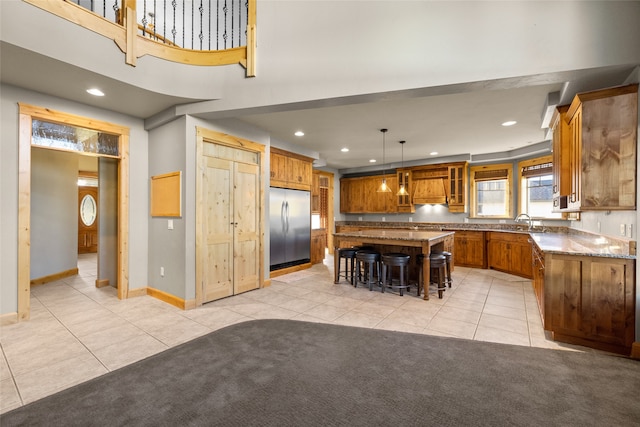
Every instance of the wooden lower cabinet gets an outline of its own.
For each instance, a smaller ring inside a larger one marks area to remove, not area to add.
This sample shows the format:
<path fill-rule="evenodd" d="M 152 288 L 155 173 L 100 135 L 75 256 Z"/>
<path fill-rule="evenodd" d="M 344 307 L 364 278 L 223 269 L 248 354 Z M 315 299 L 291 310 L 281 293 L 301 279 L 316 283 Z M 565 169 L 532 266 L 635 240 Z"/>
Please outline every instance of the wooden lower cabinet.
<path fill-rule="evenodd" d="M 532 283 L 542 321 L 544 325 L 544 290 L 545 268 L 545 254 L 534 244 L 532 244 L 532 264 L 533 272 L 532 270 L 533 278 Z"/>
<path fill-rule="evenodd" d="M 487 260 L 489 268 L 531 279 L 533 278 L 532 257 L 532 244 L 528 233 L 491 232 L 487 232 Z"/>
<path fill-rule="evenodd" d="M 552 333 L 554 340 L 587 346 L 617 353 L 630 354 L 635 332 L 635 260 L 614 258 L 545 254 L 544 297 L 544 328 Z"/>
<path fill-rule="evenodd" d="M 454 264 L 457 266 L 461 266 L 475 268 L 487 268 L 487 264 L 485 238 L 485 231 L 480 231 L 455 230 L 454 241 Z"/>
<path fill-rule="evenodd" d="M 325 255 L 325 249 L 327 246 L 327 238 L 325 229 L 316 229 L 311 231 L 311 264 L 315 264 L 322 263 L 324 259 Z"/>

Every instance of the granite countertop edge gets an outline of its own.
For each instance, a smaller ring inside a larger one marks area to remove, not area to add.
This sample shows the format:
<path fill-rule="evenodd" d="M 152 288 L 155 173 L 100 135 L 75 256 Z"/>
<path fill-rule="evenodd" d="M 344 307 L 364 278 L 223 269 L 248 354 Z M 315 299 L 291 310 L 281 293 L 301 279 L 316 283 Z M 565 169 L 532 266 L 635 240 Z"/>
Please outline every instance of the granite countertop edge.
<path fill-rule="evenodd" d="M 552 254 L 559 254 L 581 256 L 590 256 L 629 259 L 636 259 L 636 241 L 616 238 L 584 231 L 572 229 L 568 227 L 545 227 L 542 233 L 539 228 L 529 231 L 523 224 L 494 224 L 440 223 L 391 222 L 355 221 L 338 221 L 335 226 L 359 226 L 364 227 L 409 229 L 419 231 L 485 231 L 529 234 L 531 239 L 542 252 Z"/>

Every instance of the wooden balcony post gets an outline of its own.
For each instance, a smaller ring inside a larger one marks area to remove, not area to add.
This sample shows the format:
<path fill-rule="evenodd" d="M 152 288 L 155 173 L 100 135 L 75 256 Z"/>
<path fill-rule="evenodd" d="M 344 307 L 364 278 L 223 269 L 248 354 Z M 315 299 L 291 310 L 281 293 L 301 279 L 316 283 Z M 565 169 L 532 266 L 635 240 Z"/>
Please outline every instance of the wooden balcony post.
<path fill-rule="evenodd" d="M 256 0 L 249 0 L 248 7 L 247 28 L 246 71 L 246 77 L 256 77 L 256 4 Z"/>
<path fill-rule="evenodd" d="M 122 11 L 124 15 L 124 22 L 126 42 L 125 61 L 128 65 L 136 66 L 136 61 L 135 48 L 137 36 L 136 0 L 122 0 Z"/>

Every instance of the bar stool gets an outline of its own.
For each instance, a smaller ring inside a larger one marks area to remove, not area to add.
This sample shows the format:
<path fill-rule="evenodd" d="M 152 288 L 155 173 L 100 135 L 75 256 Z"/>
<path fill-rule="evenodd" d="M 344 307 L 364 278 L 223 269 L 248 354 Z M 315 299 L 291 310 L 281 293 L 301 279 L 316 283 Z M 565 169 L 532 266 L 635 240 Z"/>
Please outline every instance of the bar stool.
<path fill-rule="evenodd" d="M 376 248 L 374 246 L 366 245 L 362 245 L 360 246 L 352 246 L 353 249 L 359 250 L 372 251 L 377 252 Z M 359 274 L 353 273 L 357 276 Z"/>
<path fill-rule="evenodd" d="M 352 246 L 353 249 L 360 250 L 364 250 L 375 251 L 375 247 L 373 246 Z"/>
<path fill-rule="evenodd" d="M 430 282 L 436 284 L 439 298 L 442 299 L 443 293 L 446 289 L 445 279 L 446 259 L 444 255 L 436 253 L 430 253 L 429 257 L 430 263 Z M 426 293 L 428 293 L 428 285 L 424 284 L 423 264 L 424 258 L 424 254 L 419 254 L 416 258 L 419 272 L 418 287 L 418 297 L 421 293 L 421 287 L 424 287 Z"/>
<path fill-rule="evenodd" d="M 446 276 L 445 281 L 449 288 L 451 288 L 452 282 L 451 267 L 452 259 L 452 255 L 450 252 L 446 251 L 435 251 L 435 253 L 440 254 L 445 256 L 446 260 Z"/>
<path fill-rule="evenodd" d="M 410 259 L 409 255 L 401 253 L 387 253 L 381 255 L 382 271 L 382 291 L 383 293 L 386 287 L 393 289 L 399 289 L 400 296 L 403 296 L 404 289 L 410 290 L 410 284 L 408 278 L 408 267 Z M 398 267 L 399 273 L 399 279 L 396 279 L 396 285 L 394 285 L 393 272 L 393 267 Z M 405 276 L 407 280 L 405 282 Z"/>
<path fill-rule="evenodd" d="M 435 253 L 430 253 L 430 271 L 431 283 L 437 284 L 438 297 L 442 299 L 443 292 L 446 290 L 445 277 L 446 261 L 446 257 L 443 255 Z M 434 281 L 435 277 L 438 281 Z"/>
<path fill-rule="evenodd" d="M 356 252 L 356 274 L 357 276 L 354 282 L 354 286 L 357 287 L 358 282 L 363 283 L 369 286 L 369 290 L 372 291 L 374 285 L 378 286 L 378 282 L 374 280 L 374 270 L 375 268 L 376 277 L 380 279 L 380 253 L 375 251 L 367 250 L 360 250 Z M 361 267 L 364 267 L 364 282 L 362 279 L 362 271 Z"/>
<path fill-rule="evenodd" d="M 357 250 L 352 248 L 338 248 L 338 255 L 339 258 L 338 263 L 338 270 L 336 275 L 337 281 L 342 276 L 354 286 L 355 268 L 355 258 Z M 342 262 L 342 259 L 344 259 L 345 270 L 343 275 L 341 275 L 340 270 Z"/>

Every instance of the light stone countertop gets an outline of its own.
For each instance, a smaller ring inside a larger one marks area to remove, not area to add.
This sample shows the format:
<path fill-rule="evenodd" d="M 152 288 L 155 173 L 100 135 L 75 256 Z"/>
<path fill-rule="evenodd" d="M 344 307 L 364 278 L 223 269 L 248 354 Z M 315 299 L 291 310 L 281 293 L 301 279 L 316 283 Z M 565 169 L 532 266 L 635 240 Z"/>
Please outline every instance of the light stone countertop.
<path fill-rule="evenodd" d="M 546 253 L 550 253 L 583 256 L 591 256 L 636 259 L 636 242 L 632 240 L 622 239 L 571 229 L 567 227 L 545 227 L 545 232 L 539 232 L 534 229 L 531 233 L 521 224 L 481 224 L 459 223 L 432 223 L 398 222 L 348 221 L 341 221 L 336 223 L 337 226 L 353 226 L 396 229 L 400 228 L 424 231 L 445 230 L 459 230 L 522 233 L 528 233 L 533 241 L 540 250 Z"/>
<path fill-rule="evenodd" d="M 605 236 L 586 234 L 538 233 L 534 232 L 529 234 L 534 242 L 544 253 L 551 253 L 573 255 L 636 259 L 635 250 L 635 242 L 627 242 Z"/>

